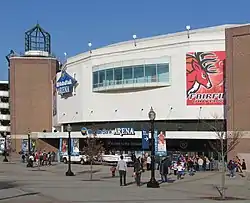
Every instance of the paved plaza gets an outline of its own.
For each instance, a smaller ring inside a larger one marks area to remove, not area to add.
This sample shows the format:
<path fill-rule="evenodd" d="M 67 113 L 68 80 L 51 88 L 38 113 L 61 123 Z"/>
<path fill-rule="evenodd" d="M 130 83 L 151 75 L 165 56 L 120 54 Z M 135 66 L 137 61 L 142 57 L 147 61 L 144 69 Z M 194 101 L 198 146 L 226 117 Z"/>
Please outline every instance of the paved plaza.
<path fill-rule="evenodd" d="M 204 199 L 206 197 L 218 196 L 215 186 L 220 184 L 220 174 L 213 172 L 202 172 L 198 173 L 194 176 L 187 176 L 182 180 L 178 180 L 172 175 L 170 183 L 163 183 L 159 189 L 151 189 L 147 188 L 145 183 L 142 187 L 138 187 L 133 183 L 132 170 L 130 167 L 127 177 L 128 186 L 124 187 L 119 186 L 119 177 L 111 178 L 109 167 L 100 165 L 94 166 L 94 180 L 89 182 L 89 166 L 76 165 L 72 165 L 72 169 L 77 176 L 71 177 L 66 177 L 65 172 L 68 166 L 60 163 L 50 167 L 32 168 L 26 168 L 25 164 L 17 162 L 11 163 L 4 163 L 0 162 L 0 202 L 13 203 L 34 203 L 70 203 L 106 203 L 110 202 L 119 203 L 159 203 L 168 202 L 181 203 L 201 202 L 208 203 L 217 201 Z M 231 196 L 244 198 L 246 200 L 229 201 L 232 202 L 250 202 L 250 192 L 249 194 L 250 183 L 248 179 L 238 176 L 234 179 L 230 179 L 226 176 L 227 184 L 227 196 Z M 144 172 L 142 178 L 142 182 L 147 182 L 150 176 L 150 172 Z M 156 170 L 157 178 L 160 178 Z"/>

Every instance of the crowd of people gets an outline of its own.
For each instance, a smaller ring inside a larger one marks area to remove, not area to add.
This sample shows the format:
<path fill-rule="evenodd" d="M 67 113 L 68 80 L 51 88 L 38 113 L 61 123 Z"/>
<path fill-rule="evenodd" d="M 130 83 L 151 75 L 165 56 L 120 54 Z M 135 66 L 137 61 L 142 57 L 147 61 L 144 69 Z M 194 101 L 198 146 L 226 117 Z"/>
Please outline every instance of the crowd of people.
<path fill-rule="evenodd" d="M 24 163 L 27 162 L 27 167 L 42 166 L 49 166 L 53 164 L 51 163 L 55 161 L 56 153 L 54 152 L 38 151 L 37 151 L 30 153 L 21 153 L 22 162 Z"/>
<path fill-rule="evenodd" d="M 227 165 L 227 167 L 229 171 L 229 177 L 231 178 L 235 178 L 236 176 L 236 172 L 238 172 L 244 176 L 245 176 L 245 172 L 247 168 L 246 165 L 246 163 L 244 159 L 241 161 L 239 157 L 237 155 L 234 159 L 229 161 Z"/>
<path fill-rule="evenodd" d="M 151 158 L 148 154 L 148 156 L 142 157 L 138 157 L 138 158 L 134 156 L 132 158 L 134 169 L 133 176 L 138 187 L 139 186 L 141 185 L 141 177 L 142 173 L 146 170 L 151 170 Z M 112 166 L 110 170 L 113 177 L 115 176 L 116 169 L 117 170 L 118 170 L 120 178 L 120 186 L 126 185 L 126 181 L 127 165 L 126 160 L 125 162 L 122 155 L 119 160 L 116 167 Z M 159 173 L 161 177 L 161 181 L 164 182 L 168 182 L 168 176 L 170 173 L 172 163 L 169 157 L 164 157 L 156 167 L 159 171 Z M 178 163 L 176 169 L 177 169 L 176 176 L 177 174 L 177 179 L 181 179 L 183 177 L 184 173 L 184 168 L 181 163 Z"/>
<path fill-rule="evenodd" d="M 156 164 L 156 170 L 158 170 L 161 177 L 161 182 L 168 182 L 168 175 L 172 174 L 172 173 L 176 176 L 177 180 L 183 179 L 186 174 L 193 176 L 197 172 L 212 170 L 214 162 L 212 158 L 210 159 L 205 156 L 189 156 L 179 155 L 176 161 L 170 160 L 170 157 L 164 157 L 161 161 Z M 134 155 L 132 159 L 134 163 L 134 171 L 133 175 L 135 179 L 137 186 L 141 186 L 141 177 L 142 173 L 146 170 L 151 170 L 151 157 L 149 156 L 136 158 Z M 235 173 L 238 172 L 243 174 L 246 169 L 246 164 L 244 159 L 241 161 L 237 156 L 234 160 L 230 160 L 227 166 L 231 177 L 235 177 Z M 115 177 L 115 171 L 118 170 L 120 178 L 120 185 L 126 185 L 126 178 L 127 166 L 126 161 L 123 160 L 123 156 L 121 156 L 116 167 L 115 166 L 111 167 L 112 176 Z"/>

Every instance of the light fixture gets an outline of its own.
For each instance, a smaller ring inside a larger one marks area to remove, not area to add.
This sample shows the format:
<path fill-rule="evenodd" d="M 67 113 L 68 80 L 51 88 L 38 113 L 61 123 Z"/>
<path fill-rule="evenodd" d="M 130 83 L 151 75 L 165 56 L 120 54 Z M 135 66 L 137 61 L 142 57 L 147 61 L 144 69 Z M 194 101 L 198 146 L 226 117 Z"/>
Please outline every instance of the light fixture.
<path fill-rule="evenodd" d="M 92 54 L 92 48 L 91 50 L 92 44 L 90 41 L 88 44 L 90 54 L 91 52 Z"/>
<path fill-rule="evenodd" d="M 67 132 L 71 132 L 72 130 L 72 128 L 70 124 L 68 124 L 67 127 Z"/>
<path fill-rule="evenodd" d="M 191 26 L 190 25 L 186 25 L 187 35 L 189 39 L 190 37 L 190 33 L 189 32 L 191 28 Z"/>
<path fill-rule="evenodd" d="M 154 120 L 155 120 L 156 116 L 156 114 L 152 107 L 151 107 L 149 112 L 148 115 L 148 116 L 151 121 Z"/>
<path fill-rule="evenodd" d="M 135 48 L 137 46 L 136 39 L 137 39 L 137 35 L 135 33 L 133 36 L 134 44 Z"/>

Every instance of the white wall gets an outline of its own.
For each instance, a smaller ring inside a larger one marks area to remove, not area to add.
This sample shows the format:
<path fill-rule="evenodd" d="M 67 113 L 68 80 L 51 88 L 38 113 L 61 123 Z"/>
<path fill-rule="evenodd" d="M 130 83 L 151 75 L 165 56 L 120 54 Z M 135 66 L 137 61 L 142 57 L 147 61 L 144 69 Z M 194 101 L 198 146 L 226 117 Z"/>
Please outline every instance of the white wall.
<path fill-rule="evenodd" d="M 225 51 L 225 27 L 214 28 L 206 29 L 191 33 L 189 40 L 186 33 L 179 33 L 179 34 L 142 40 L 137 42 L 137 47 L 134 47 L 133 42 L 128 42 L 110 46 L 95 50 L 91 53 L 86 53 L 73 57 L 68 60 L 67 71 L 70 75 L 76 74 L 76 78 L 79 84 L 76 90 L 76 95 L 65 99 L 58 96 L 58 123 L 98 121 L 114 121 L 137 120 L 148 120 L 148 111 L 152 105 L 157 115 L 156 120 L 182 119 L 213 118 L 214 114 L 223 117 L 223 106 L 202 106 L 201 111 L 199 106 L 186 106 L 186 53 L 198 51 Z M 143 91 L 124 93 L 98 93 L 92 92 L 92 67 L 98 65 L 123 61 L 162 57 L 167 56 L 171 57 L 170 70 L 171 86 L 155 89 Z M 171 106 L 173 109 L 170 111 Z"/>

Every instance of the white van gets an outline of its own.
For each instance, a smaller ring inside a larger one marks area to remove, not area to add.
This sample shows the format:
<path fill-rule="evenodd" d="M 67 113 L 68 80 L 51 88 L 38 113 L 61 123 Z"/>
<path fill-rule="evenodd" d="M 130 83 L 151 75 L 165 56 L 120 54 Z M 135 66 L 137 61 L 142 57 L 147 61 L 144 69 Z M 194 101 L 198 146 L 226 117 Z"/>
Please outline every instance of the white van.
<path fill-rule="evenodd" d="M 77 163 L 82 164 L 82 165 L 87 163 L 88 159 L 87 161 L 87 156 L 82 154 L 78 154 L 80 155 L 71 155 L 71 162 L 73 163 Z M 69 156 L 67 155 L 63 155 L 62 157 L 62 161 L 66 164 L 68 163 L 68 160 Z"/>

